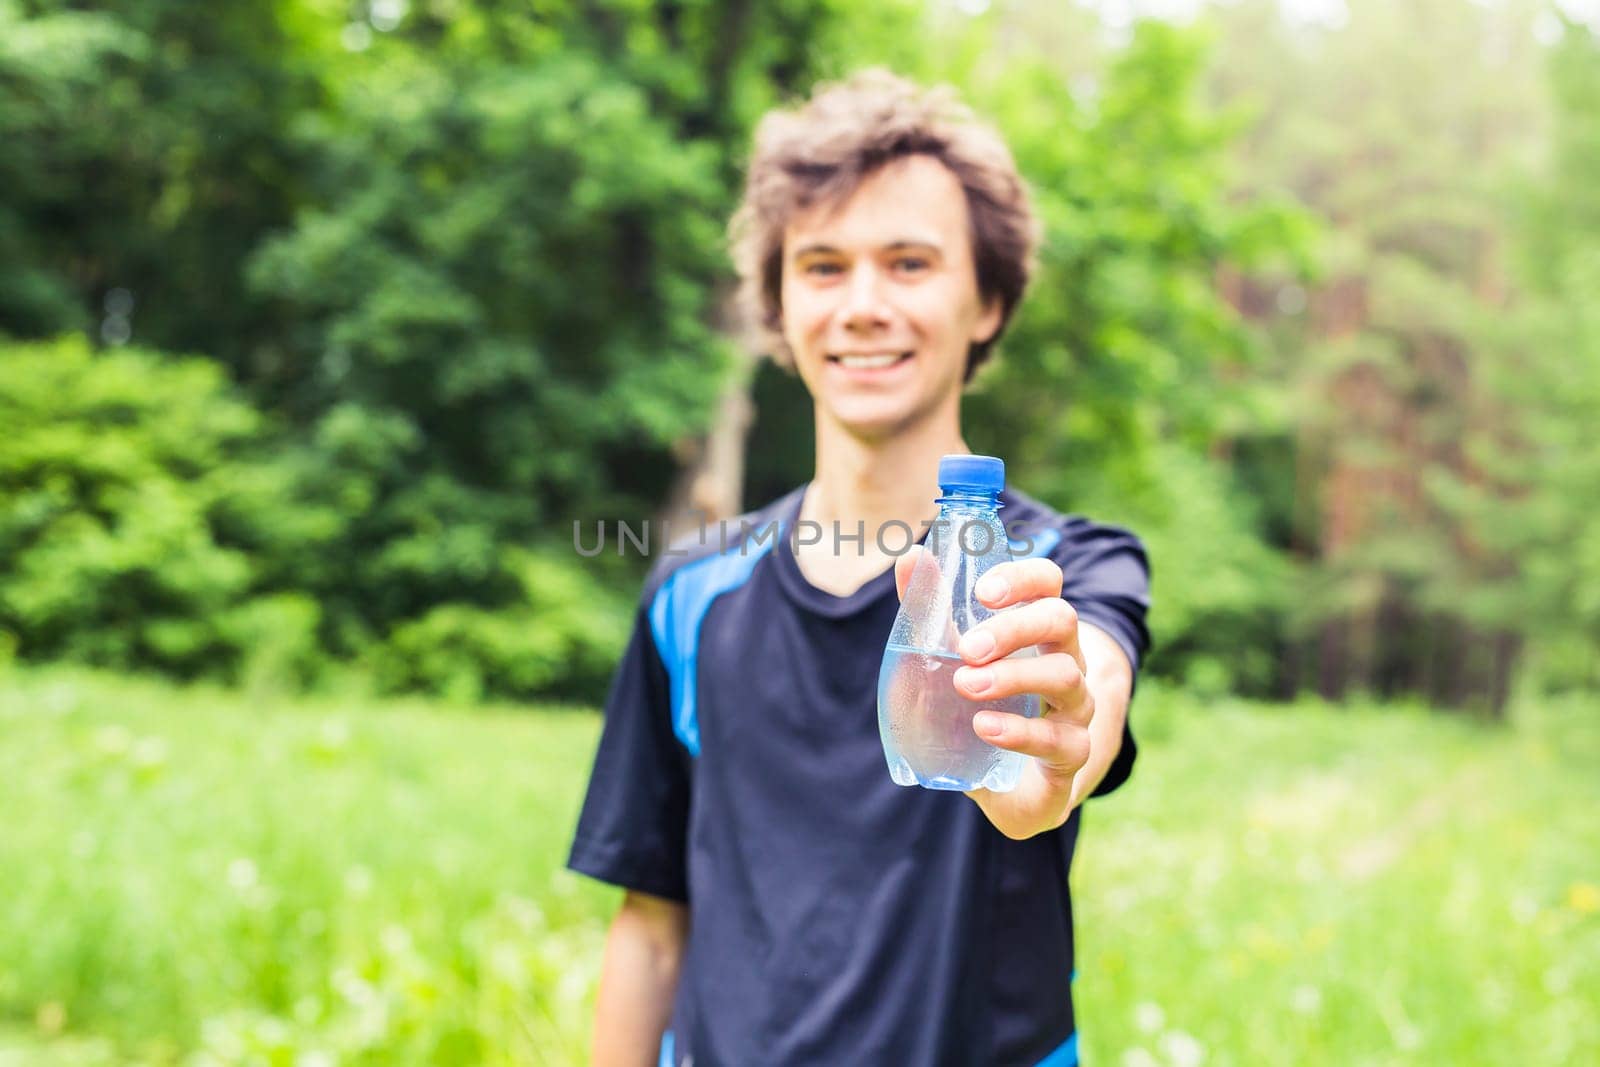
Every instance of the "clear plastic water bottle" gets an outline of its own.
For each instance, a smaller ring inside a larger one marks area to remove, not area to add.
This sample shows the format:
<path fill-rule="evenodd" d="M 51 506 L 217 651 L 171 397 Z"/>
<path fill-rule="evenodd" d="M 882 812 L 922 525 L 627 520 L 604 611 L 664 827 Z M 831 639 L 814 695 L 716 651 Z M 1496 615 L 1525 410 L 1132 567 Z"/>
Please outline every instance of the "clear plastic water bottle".
<path fill-rule="evenodd" d="M 966 791 L 982 787 L 1001 793 L 1015 788 L 1027 757 L 992 746 L 975 733 L 972 720 L 977 711 L 988 708 L 1034 717 L 1040 713 L 1039 697 L 1029 694 L 984 701 L 969 701 L 954 688 L 953 674 L 963 663 L 957 648 L 961 635 L 994 615 L 972 593 L 980 577 L 998 563 L 1012 559 L 1011 545 L 999 516 L 999 494 L 1004 486 L 1004 461 L 988 456 L 953 455 L 942 458 L 939 469 L 940 513 L 912 573 L 889 639 L 877 684 L 880 734 L 891 776 L 897 784 Z M 1038 654 L 1030 647 L 1013 654 L 1012 658 Z"/>

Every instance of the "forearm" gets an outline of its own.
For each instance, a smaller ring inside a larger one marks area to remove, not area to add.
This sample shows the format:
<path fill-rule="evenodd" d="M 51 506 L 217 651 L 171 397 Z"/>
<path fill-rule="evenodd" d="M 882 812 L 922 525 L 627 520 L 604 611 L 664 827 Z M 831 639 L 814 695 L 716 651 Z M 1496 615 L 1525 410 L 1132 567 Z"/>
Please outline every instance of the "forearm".
<path fill-rule="evenodd" d="M 1070 811 L 1086 800 L 1105 777 L 1120 750 L 1131 696 L 1132 669 L 1120 646 L 1102 631 L 1087 624 L 1080 624 L 1080 643 L 1088 668 L 1087 682 L 1095 703 L 1094 715 L 1089 725 L 1091 743 L 1089 759 L 1074 777 Z"/>
<path fill-rule="evenodd" d="M 686 909 L 673 902 L 630 893 L 611 925 L 604 950 L 596 1011 L 591 1063 L 599 1067 L 653 1067 L 658 1063 L 661 1038 L 669 1022 L 687 928 Z"/>

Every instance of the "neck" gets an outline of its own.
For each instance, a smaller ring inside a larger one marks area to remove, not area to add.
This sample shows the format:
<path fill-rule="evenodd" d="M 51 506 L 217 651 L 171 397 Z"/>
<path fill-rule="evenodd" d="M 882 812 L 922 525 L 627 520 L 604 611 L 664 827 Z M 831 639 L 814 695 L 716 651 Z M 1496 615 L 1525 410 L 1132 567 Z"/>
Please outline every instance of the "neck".
<path fill-rule="evenodd" d="M 937 518 L 938 464 L 942 455 L 971 452 L 960 433 L 958 401 L 914 424 L 876 438 L 863 438 L 818 415 L 816 427 L 816 472 L 802 504 L 801 517 L 827 527 L 835 521 L 852 530 L 857 521 L 865 522 L 869 544 L 881 526 L 898 519 L 920 535 L 922 524 Z"/>

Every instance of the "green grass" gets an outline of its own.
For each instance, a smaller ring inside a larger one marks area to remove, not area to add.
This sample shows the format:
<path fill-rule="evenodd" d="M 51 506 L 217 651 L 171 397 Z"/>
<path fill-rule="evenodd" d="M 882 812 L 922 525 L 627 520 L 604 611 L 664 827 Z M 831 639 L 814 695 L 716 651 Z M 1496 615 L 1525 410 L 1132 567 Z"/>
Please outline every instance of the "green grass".
<path fill-rule="evenodd" d="M 0 678 L 0 1051 L 27 1032 L 106 1037 L 124 1060 L 81 1046 L 65 1062 L 562 1064 L 581 1061 L 604 921 L 615 894 L 559 870 L 586 778 L 598 719 L 573 711 L 467 711 L 415 703 L 254 703 L 236 695 L 59 671 Z"/>
<path fill-rule="evenodd" d="M 1132 788 L 1088 812 L 1074 877 L 1079 943 L 1078 1003 L 1090 1063 L 1131 1065 L 1190 1060 L 1199 1049 L 1209 1065 L 1274 1063 L 1387 1064 L 1600 1064 L 1600 712 L 1591 700 L 1520 715 L 1513 727 L 1486 726 L 1411 710 L 1196 708 L 1171 700 L 1137 709 L 1153 728 Z"/>
<path fill-rule="evenodd" d="M 0 1066 L 124 1064 L 581 1064 L 605 920 L 618 894 L 560 871 L 599 728 L 596 716 L 557 709 L 464 710 L 421 702 L 282 701 L 62 670 L 0 674 Z M 1124 1067 L 1157 1064 L 1600 1063 L 1600 709 L 1582 700 L 1523 712 L 1512 727 L 1489 727 L 1402 709 L 1215 707 L 1149 685 L 1137 701 L 1143 754 L 1133 783 L 1089 809 L 1074 875 L 1079 949 L 1077 990 L 1086 1064 Z"/>

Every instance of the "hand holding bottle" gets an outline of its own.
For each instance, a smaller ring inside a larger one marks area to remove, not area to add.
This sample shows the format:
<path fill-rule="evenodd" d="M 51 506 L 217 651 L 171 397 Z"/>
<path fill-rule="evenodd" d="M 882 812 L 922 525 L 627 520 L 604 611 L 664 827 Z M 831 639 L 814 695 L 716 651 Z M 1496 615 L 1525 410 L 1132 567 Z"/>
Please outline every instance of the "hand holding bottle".
<path fill-rule="evenodd" d="M 1011 545 L 999 516 L 1004 480 L 1004 462 L 992 456 L 950 455 L 939 464 L 940 511 L 928 534 L 930 552 L 919 554 L 901 590 L 901 604 L 887 643 L 879 675 L 879 726 L 889 773 L 897 784 L 944 790 L 1005 792 L 1014 789 L 1029 758 L 988 743 L 973 730 L 973 718 L 985 707 L 956 689 L 953 678 L 964 663 L 958 647 L 964 635 L 993 615 L 976 596 L 975 585 L 994 567 L 1012 559 Z M 1030 693 L 998 698 L 990 705 L 1026 718 L 1040 714 L 1040 700 Z M 1018 658 L 1036 655 L 1030 646 L 1015 653 Z"/>
<path fill-rule="evenodd" d="M 978 600 L 995 614 L 962 634 L 958 647 L 963 665 L 954 672 L 953 684 L 962 697 L 988 705 L 1024 694 L 1037 694 L 1044 712 L 1035 718 L 988 708 L 973 716 L 972 729 L 989 745 L 1030 756 L 1014 789 L 1003 793 L 980 787 L 967 792 L 1001 833 L 1020 840 L 1060 825 L 1071 811 L 1074 778 L 1090 755 L 1089 724 L 1094 714 L 1094 698 L 1087 684 L 1085 659 L 1080 646 L 1076 613 L 1062 597 L 1062 571 L 1048 559 L 1026 559 L 995 564 L 978 582 L 974 591 Z M 902 599 L 922 550 L 919 546 L 896 560 L 895 578 Z M 1012 653 L 1037 645 L 1038 656 L 1007 659 Z"/>

